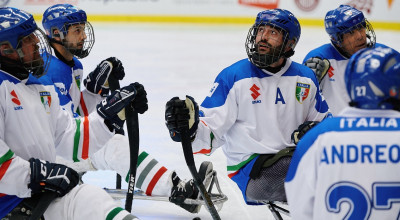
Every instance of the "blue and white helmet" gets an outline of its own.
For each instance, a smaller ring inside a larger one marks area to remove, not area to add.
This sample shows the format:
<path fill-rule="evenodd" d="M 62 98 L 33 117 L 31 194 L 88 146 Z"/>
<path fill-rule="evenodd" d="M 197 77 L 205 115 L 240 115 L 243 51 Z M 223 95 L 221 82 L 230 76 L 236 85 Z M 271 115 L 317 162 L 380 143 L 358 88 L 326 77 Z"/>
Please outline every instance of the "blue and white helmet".
<path fill-rule="evenodd" d="M 245 45 L 246 47 L 246 51 L 251 62 L 255 65 L 261 68 L 267 67 L 282 57 L 288 58 L 294 54 L 294 50 L 300 38 L 301 32 L 301 28 L 299 23 L 297 19 L 290 11 L 283 9 L 272 9 L 259 12 L 253 25 L 250 29 L 247 36 Z M 258 27 L 267 25 L 278 29 L 282 31 L 284 40 L 283 48 L 272 55 L 262 55 L 258 53 L 257 49 L 256 36 L 258 32 Z M 292 49 L 289 52 L 281 51 L 288 46 Z M 292 44 L 288 45 L 289 41 Z"/>
<path fill-rule="evenodd" d="M 345 72 L 345 79 L 347 90 L 351 100 L 351 105 L 363 109 L 395 109 L 400 111 L 400 53 L 390 48 L 378 47 L 373 49 L 367 48 L 357 52 L 350 59 Z"/>
<path fill-rule="evenodd" d="M 24 79 L 28 77 L 31 72 L 35 77 L 39 77 L 46 73 L 48 65 L 50 61 L 51 50 L 45 34 L 37 26 L 32 15 L 25 11 L 11 7 L 0 7 L 0 58 L 2 69 L 7 68 L 11 69 L 20 68 L 24 69 L 24 71 L 15 73 L 17 71 L 11 71 L 16 74 L 16 77 L 20 79 Z M 28 45 L 31 49 L 28 50 Z"/>
<path fill-rule="evenodd" d="M 79 58 L 83 58 L 87 56 L 90 52 L 95 42 L 94 33 L 92 26 L 87 20 L 87 16 L 85 11 L 81 9 L 70 4 L 57 4 L 50 7 L 44 12 L 43 17 L 42 24 L 49 38 L 54 40 L 54 37 L 59 37 L 62 41 L 58 43 L 60 43 L 64 46 L 73 54 Z M 85 37 L 83 44 L 83 48 L 79 49 L 68 46 L 66 37 L 68 33 L 68 28 L 77 24 L 85 24 L 85 29 L 83 33 Z M 54 34 L 54 30 L 59 30 L 58 34 Z"/>
<path fill-rule="evenodd" d="M 333 44 L 340 46 L 342 42 L 343 38 L 342 39 L 343 34 L 350 32 L 355 29 L 357 29 L 361 27 L 366 28 L 367 43 L 367 47 L 374 47 L 376 42 L 376 38 L 375 33 L 371 25 L 364 16 L 364 14 L 360 11 L 355 8 L 348 5 L 340 5 L 339 7 L 333 10 L 327 12 L 324 21 L 325 29 L 329 36 Z"/>

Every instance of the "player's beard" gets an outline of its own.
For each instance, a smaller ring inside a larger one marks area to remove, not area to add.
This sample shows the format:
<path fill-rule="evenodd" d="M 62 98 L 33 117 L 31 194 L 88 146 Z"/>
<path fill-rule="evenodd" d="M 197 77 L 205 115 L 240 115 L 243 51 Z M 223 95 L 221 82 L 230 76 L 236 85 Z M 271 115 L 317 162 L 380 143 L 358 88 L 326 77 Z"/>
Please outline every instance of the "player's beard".
<path fill-rule="evenodd" d="M 39 48 L 37 45 L 36 48 L 32 55 L 32 57 L 31 61 L 25 62 L 24 63 L 25 68 L 29 70 L 35 77 L 39 77 L 43 75 L 44 71 L 44 62 L 39 52 Z"/>
<path fill-rule="evenodd" d="M 88 54 L 88 50 L 85 50 L 85 42 L 83 41 L 79 43 L 78 43 L 75 45 L 71 43 L 66 43 L 67 46 L 66 47 L 70 53 L 79 58 L 82 58 L 87 56 Z"/>
<path fill-rule="evenodd" d="M 267 67 L 276 62 L 282 57 L 283 53 L 282 53 L 284 46 L 284 44 L 279 45 L 274 47 L 266 41 L 264 39 L 256 44 L 255 45 L 255 51 L 253 54 L 252 59 L 255 64 L 260 67 L 263 68 Z M 263 45 L 259 44 L 262 43 Z M 263 48 L 264 46 L 264 49 L 260 49 Z"/>

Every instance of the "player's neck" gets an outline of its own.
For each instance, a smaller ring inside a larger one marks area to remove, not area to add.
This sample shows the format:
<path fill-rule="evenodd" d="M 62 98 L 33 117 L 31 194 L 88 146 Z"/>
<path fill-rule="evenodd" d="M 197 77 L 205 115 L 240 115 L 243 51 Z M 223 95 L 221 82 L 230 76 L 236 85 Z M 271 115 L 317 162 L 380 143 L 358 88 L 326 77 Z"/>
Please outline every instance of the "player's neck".
<path fill-rule="evenodd" d="M 56 43 L 52 43 L 51 46 L 53 47 L 56 57 L 62 61 L 63 62 L 72 67 L 76 64 L 74 64 L 73 56 L 65 47 Z"/>
<path fill-rule="evenodd" d="M 263 68 L 269 72 L 274 73 L 280 72 L 279 71 L 285 66 L 286 62 L 286 59 L 284 58 L 280 58 L 282 59 L 281 61 L 276 63 L 276 65 L 272 65 L 265 68 Z"/>

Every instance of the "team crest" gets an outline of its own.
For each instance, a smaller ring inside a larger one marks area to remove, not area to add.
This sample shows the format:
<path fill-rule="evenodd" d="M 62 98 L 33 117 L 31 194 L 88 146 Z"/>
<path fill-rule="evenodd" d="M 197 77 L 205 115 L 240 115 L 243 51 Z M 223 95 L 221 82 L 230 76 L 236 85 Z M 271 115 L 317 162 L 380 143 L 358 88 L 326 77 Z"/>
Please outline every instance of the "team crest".
<path fill-rule="evenodd" d="M 50 113 L 51 100 L 51 96 L 50 92 L 46 91 L 41 91 L 43 92 L 39 92 L 40 94 L 41 101 L 47 113 Z"/>
<path fill-rule="evenodd" d="M 308 97 L 310 88 L 310 85 L 308 84 L 301 83 L 297 82 L 296 89 L 296 99 L 298 100 L 301 105 L 307 97 Z"/>

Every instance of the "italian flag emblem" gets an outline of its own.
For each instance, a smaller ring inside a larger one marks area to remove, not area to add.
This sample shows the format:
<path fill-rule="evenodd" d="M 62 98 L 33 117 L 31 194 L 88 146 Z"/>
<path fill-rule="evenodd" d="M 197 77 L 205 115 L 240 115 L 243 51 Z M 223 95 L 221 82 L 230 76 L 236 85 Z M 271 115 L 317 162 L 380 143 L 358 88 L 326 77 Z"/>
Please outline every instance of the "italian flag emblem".
<path fill-rule="evenodd" d="M 308 84 L 301 83 L 297 82 L 296 87 L 296 98 L 301 105 L 303 102 L 308 96 L 310 88 L 310 85 Z"/>
<path fill-rule="evenodd" d="M 39 92 L 40 94 L 41 101 L 47 113 L 50 113 L 51 100 L 51 96 L 50 92 L 46 91 L 41 91 L 43 92 Z"/>

